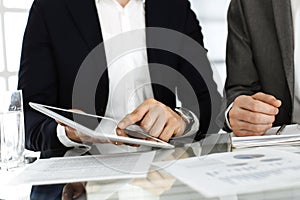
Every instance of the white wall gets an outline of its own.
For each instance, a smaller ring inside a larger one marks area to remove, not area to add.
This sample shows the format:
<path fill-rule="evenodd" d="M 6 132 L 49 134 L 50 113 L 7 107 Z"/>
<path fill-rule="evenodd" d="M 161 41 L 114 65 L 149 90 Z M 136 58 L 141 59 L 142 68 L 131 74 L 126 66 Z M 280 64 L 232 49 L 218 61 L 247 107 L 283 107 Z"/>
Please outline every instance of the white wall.
<path fill-rule="evenodd" d="M 192 5 L 192 9 L 194 10 L 197 15 L 201 25 L 204 37 L 204 43 L 207 50 L 208 48 L 208 57 L 211 63 L 212 68 L 214 72 L 214 78 L 218 85 L 218 90 L 222 95 L 226 76 L 225 56 L 226 52 L 227 26 L 227 12 L 230 0 L 190 0 Z"/>
<path fill-rule="evenodd" d="M 17 88 L 17 73 L 19 68 L 21 49 L 22 40 L 25 27 L 27 20 L 28 14 L 28 10 L 32 4 L 33 0 L 0 0 L 0 90 L 15 89 Z"/>

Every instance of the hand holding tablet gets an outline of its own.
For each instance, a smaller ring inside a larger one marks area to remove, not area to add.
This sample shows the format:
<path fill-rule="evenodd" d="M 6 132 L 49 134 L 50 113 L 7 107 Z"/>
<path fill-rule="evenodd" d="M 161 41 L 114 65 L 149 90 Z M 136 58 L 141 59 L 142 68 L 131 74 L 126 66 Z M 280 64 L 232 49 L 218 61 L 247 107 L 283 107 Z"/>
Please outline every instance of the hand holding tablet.
<path fill-rule="evenodd" d="M 116 127 L 118 122 L 111 118 L 104 117 L 88 114 L 82 112 L 71 110 L 69 110 L 40 104 L 29 102 L 30 106 L 34 109 L 54 119 L 59 122 L 68 126 L 80 132 L 80 136 L 93 142 L 118 142 L 127 144 L 140 145 L 144 145 L 153 147 L 166 148 L 174 148 L 174 146 L 163 141 L 159 139 L 153 137 L 144 132 L 141 128 L 140 130 L 137 125 L 132 125 L 128 127 L 124 130 L 127 135 L 132 137 L 125 137 L 119 136 L 115 134 L 109 134 L 96 131 L 96 126 L 99 124 L 99 120 L 106 120 L 111 123 Z M 74 115 L 82 117 L 87 118 L 94 119 L 92 120 L 88 120 L 88 124 L 86 120 L 75 120 L 69 115 Z M 62 112 L 68 114 L 68 117 L 61 114 Z M 95 120 L 98 124 L 94 124 Z M 92 121 L 93 123 L 89 123 Z"/>

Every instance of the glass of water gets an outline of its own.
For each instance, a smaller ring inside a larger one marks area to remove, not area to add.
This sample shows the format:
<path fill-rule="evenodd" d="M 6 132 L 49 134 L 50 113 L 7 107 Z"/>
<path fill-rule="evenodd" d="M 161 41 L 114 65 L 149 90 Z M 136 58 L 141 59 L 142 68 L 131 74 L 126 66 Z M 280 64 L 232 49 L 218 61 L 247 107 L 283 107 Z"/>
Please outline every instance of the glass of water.
<path fill-rule="evenodd" d="M 6 169 L 6 170 L 23 165 L 24 165 L 24 159 L 25 139 L 24 120 L 23 105 L 22 92 L 19 90 L 15 91 L 0 91 L 0 132 L 1 136 L 0 141 L 0 165 L 1 169 Z"/>

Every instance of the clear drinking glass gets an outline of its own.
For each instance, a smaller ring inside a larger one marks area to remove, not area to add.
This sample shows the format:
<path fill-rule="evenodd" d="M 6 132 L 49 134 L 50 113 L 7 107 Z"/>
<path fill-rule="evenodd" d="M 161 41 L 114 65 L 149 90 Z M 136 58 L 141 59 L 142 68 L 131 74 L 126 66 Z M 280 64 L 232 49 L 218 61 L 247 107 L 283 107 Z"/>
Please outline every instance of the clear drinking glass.
<path fill-rule="evenodd" d="M 0 91 L 0 133 L 1 137 L 0 148 L 0 165 L 1 169 L 6 169 L 6 170 L 23 165 L 24 165 L 24 159 L 25 139 L 24 120 L 23 105 L 22 92 L 19 90 L 15 91 Z"/>

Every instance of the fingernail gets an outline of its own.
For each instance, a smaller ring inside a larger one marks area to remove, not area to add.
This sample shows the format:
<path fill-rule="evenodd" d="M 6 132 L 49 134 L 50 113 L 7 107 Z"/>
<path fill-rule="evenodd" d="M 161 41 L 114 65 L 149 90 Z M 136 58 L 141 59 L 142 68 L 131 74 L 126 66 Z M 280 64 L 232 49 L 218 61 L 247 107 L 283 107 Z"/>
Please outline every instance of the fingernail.
<path fill-rule="evenodd" d="M 121 131 L 119 130 L 115 131 L 117 132 L 117 135 L 121 135 Z"/>
<path fill-rule="evenodd" d="M 283 105 L 282 104 L 281 100 L 278 100 L 278 101 L 279 106 Z"/>

